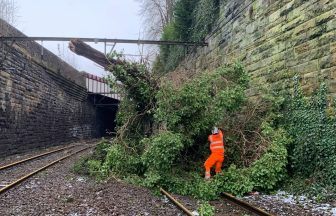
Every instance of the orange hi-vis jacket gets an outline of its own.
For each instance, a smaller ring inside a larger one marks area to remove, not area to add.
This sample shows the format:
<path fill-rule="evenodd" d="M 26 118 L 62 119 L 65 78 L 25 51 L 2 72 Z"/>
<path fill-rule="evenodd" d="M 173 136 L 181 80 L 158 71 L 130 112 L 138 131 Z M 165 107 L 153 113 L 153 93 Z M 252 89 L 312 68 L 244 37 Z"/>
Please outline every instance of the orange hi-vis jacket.
<path fill-rule="evenodd" d="M 222 164 L 224 160 L 224 144 L 223 137 L 224 135 L 222 131 L 220 129 L 218 134 L 215 134 L 209 135 L 208 139 L 210 143 L 210 146 L 211 154 L 205 162 L 204 164 L 206 172 L 205 171 L 205 176 L 209 178 L 210 178 L 211 174 L 210 175 L 210 170 L 214 165 L 215 167 L 215 171 L 216 173 L 220 173 L 221 171 Z"/>
<path fill-rule="evenodd" d="M 223 136 L 224 136 L 222 131 L 220 129 L 218 134 L 213 134 L 209 135 L 208 139 L 210 143 L 210 147 L 211 153 L 223 154 L 224 152 L 224 145 Z"/>

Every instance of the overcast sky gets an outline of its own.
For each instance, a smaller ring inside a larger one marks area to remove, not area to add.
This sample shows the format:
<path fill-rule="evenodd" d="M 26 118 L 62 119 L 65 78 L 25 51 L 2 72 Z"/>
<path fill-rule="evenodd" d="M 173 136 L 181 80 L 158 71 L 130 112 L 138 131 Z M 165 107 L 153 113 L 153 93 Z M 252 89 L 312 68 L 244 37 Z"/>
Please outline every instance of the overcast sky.
<path fill-rule="evenodd" d="M 100 38 L 139 39 L 140 35 L 141 23 L 139 12 L 139 3 L 134 0 L 38 0 L 16 0 L 18 8 L 17 12 L 18 18 L 15 26 L 21 31 L 28 36 L 65 37 L 87 37 Z M 94 63 L 82 57 L 77 56 L 71 53 L 67 46 L 67 42 L 43 42 L 44 46 L 58 55 L 60 50 L 63 56 L 69 61 L 75 63 L 77 69 L 86 71 L 93 74 L 100 75 L 104 75 L 105 71 Z M 125 54 L 138 54 L 139 47 L 136 45 L 118 44 L 114 49 L 118 51 L 124 50 Z M 103 44 L 100 45 L 90 44 L 103 52 L 104 48 Z"/>

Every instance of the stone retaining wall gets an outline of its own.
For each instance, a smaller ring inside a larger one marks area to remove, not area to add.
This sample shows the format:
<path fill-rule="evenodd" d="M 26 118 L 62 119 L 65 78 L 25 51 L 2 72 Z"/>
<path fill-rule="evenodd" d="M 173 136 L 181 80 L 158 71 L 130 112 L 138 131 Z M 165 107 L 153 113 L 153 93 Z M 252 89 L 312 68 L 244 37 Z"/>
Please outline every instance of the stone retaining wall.
<path fill-rule="evenodd" d="M 47 50 L 43 48 L 43 56 L 41 56 L 42 47 L 38 44 L 34 42 L 0 42 L 0 156 L 24 151 L 33 148 L 52 145 L 56 145 L 76 140 L 95 137 L 97 134 L 96 108 L 87 100 L 87 95 L 85 87 L 85 79 L 80 73 L 53 54 Z M 3 21 L 0 21 L 1 31 L 0 35 L 11 36 L 24 36 L 23 34 Z"/>
<path fill-rule="evenodd" d="M 304 89 L 308 91 L 315 89 L 319 78 L 327 80 L 332 95 L 336 96 L 336 0 L 226 0 L 221 2 L 220 19 L 207 39 L 210 47 L 198 48 L 189 53 L 177 69 L 170 76 L 180 76 L 187 78 L 202 70 L 215 68 L 223 64 L 238 61 L 242 63 L 251 75 L 252 81 L 251 95 L 257 94 L 253 86 L 268 83 L 274 89 L 280 89 L 288 84 L 287 80 L 297 74 L 301 76 Z M 183 78 L 177 80 L 183 83 Z"/>

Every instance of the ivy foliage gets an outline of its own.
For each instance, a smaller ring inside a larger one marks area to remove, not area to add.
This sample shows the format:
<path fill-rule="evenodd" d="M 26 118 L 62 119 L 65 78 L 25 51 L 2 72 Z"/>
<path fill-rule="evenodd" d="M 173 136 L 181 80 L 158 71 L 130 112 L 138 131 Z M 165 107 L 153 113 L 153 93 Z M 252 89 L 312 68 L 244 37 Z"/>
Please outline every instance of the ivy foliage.
<path fill-rule="evenodd" d="M 335 106 L 335 102 L 332 103 L 328 97 L 328 89 L 325 83 L 321 83 L 319 88 L 311 96 L 305 96 L 299 82 L 299 78 L 297 76 L 295 82 L 294 92 L 286 98 L 283 109 L 284 111 L 284 117 L 282 123 L 292 138 L 292 141 L 289 148 L 289 154 L 291 174 L 299 176 L 303 178 L 311 178 L 313 183 L 317 182 L 321 185 L 329 186 L 332 185 L 336 185 L 336 142 L 335 133 L 336 129 Z"/>

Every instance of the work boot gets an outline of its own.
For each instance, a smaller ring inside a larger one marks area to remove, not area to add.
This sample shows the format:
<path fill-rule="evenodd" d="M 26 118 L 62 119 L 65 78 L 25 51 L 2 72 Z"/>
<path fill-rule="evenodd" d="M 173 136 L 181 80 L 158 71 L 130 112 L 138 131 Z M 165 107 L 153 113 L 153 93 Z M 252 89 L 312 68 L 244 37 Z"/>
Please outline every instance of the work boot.
<path fill-rule="evenodd" d="M 211 174 L 206 172 L 205 174 L 205 178 L 203 179 L 208 180 L 210 180 L 211 176 L 209 175 Z"/>

